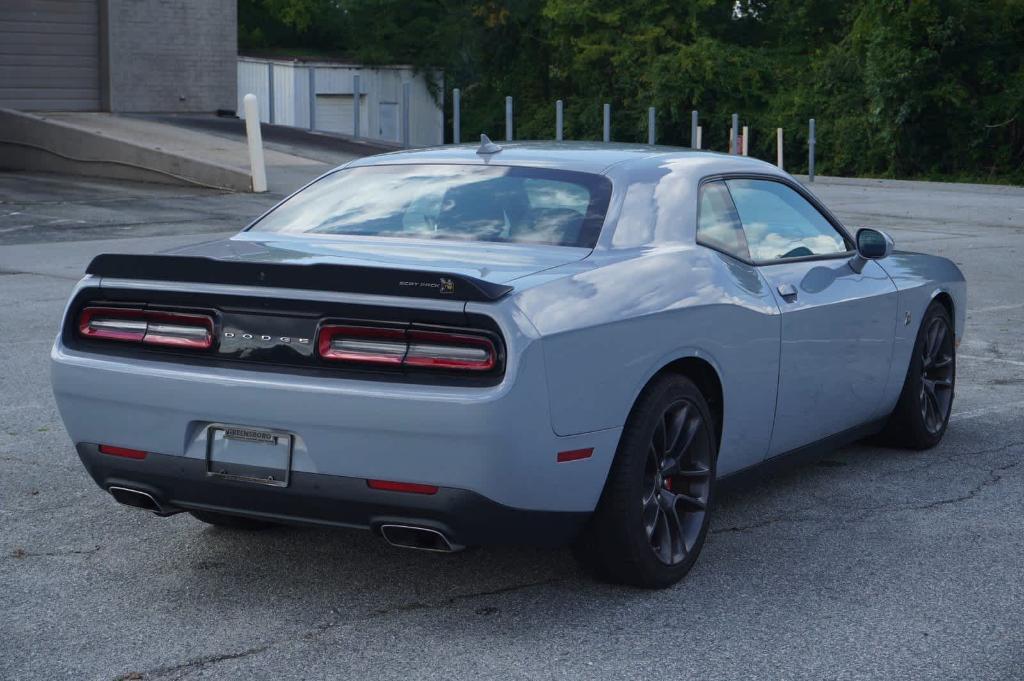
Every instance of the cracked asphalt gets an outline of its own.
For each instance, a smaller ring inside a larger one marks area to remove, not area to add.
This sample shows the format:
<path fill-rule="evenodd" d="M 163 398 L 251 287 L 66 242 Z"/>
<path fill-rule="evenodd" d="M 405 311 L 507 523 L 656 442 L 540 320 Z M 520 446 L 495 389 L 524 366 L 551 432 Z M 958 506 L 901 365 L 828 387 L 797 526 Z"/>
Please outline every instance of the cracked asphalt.
<path fill-rule="evenodd" d="M 567 551 L 493 547 L 445 557 L 391 549 L 366 532 L 287 528 L 252 534 L 213 529 L 185 515 L 164 519 L 118 506 L 88 479 L 60 423 L 49 387 L 48 353 L 68 292 L 93 254 L 114 250 L 149 252 L 235 230 L 270 205 L 274 198 L 33 174 L 0 174 L 0 679 L 245 679 L 249 678 L 430 679 L 614 679 L 659 677 L 725 679 L 1023 679 L 1024 669 L 1024 352 L 1019 338 L 1024 327 L 1024 188 L 866 181 L 820 181 L 812 187 L 848 225 L 877 225 L 892 231 L 899 247 L 946 255 L 962 266 L 969 283 L 970 307 L 951 424 L 943 444 L 927 452 L 907 452 L 861 443 L 722 493 L 706 550 L 687 579 L 670 591 L 650 592 L 593 583 L 578 570 Z"/>

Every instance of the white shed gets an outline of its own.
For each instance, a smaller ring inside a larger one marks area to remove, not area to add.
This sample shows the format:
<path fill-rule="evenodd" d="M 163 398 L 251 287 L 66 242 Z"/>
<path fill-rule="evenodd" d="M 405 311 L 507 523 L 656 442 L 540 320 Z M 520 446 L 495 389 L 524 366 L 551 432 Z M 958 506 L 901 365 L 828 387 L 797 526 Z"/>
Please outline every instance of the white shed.
<path fill-rule="evenodd" d="M 430 93 L 426 78 L 409 66 L 366 66 L 342 62 L 238 57 L 238 111 L 242 111 L 242 98 L 249 93 L 255 94 L 259 100 L 261 120 L 268 123 L 291 126 L 419 146 L 443 144 L 443 109 Z M 404 112 L 404 83 L 408 83 L 408 131 L 406 136 Z M 355 106 L 355 76 L 358 76 L 359 102 L 358 127 Z M 434 76 L 439 84 L 443 74 L 436 72 Z"/>

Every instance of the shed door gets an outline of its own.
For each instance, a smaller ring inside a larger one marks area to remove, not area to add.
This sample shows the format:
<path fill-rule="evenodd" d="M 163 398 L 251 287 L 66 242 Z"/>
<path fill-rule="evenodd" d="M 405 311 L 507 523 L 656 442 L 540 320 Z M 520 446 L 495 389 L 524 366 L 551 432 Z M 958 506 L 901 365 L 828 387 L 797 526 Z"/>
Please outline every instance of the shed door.
<path fill-rule="evenodd" d="M 398 104 L 390 102 L 381 102 L 379 106 L 379 123 L 378 138 L 384 140 L 395 141 L 399 141 L 398 118 Z"/>
<path fill-rule="evenodd" d="M 99 95 L 99 20 L 97 0 L 1 0 L 0 5 L 0 108 L 49 111 L 98 110 L 100 106 Z"/>
<path fill-rule="evenodd" d="M 317 94 L 316 99 L 316 129 L 348 135 L 354 135 L 354 95 L 342 94 Z M 361 134 L 365 135 L 367 130 L 366 99 L 365 95 L 361 97 L 360 107 L 361 115 L 360 120 Z"/>
<path fill-rule="evenodd" d="M 353 107 L 353 95 L 323 94 L 316 94 L 316 129 L 326 131 L 352 135 L 354 130 Z"/>

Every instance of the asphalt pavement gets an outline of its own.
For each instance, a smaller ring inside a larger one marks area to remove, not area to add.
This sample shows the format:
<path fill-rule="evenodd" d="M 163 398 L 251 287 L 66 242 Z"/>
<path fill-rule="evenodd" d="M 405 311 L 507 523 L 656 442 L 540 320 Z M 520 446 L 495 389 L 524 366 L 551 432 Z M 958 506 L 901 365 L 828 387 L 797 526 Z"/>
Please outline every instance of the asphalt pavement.
<path fill-rule="evenodd" d="M 848 224 L 890 229 L 899 247 L 949 256 L 961 266 L 969 283 L 968 329 L 960 350 L 955 410 L 944 442 L 928 452 L 911 452 L 858 444 L 727 492 L 719 501 L 708 544 L 690 576 L 671 590 L 652 592 L 595 583 L 581 573 L 566 550 L 485 548 L 447 556 L 391 549 L 368 532 L 288 528 L 246 534 L 208 527 L 185 514 L 164 519 L 120 506 L 95 486 L 80 464 L 56 412 L 49 385 L 48 354 L 68 293 L 92 255 L 106 251 L 150 252 L 235 231 L 267 208 L 276 197 L 28 174 L 0 174 L 0 679 L 201 679 L 296 678 L 379 679 L 1024 679 L 1024 273 L 1024 188 L 819 179 L 812 188 Z"/>

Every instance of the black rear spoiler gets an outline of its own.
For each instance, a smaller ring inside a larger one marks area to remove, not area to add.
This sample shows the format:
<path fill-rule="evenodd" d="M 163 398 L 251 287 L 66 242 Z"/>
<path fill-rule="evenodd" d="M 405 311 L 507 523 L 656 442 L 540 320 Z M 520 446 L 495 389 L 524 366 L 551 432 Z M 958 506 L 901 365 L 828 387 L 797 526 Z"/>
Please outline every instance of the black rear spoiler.
<path fill-rule="evenodd" d="M 306 265 L 223 260 L 201 257 L 160 255 L 100 254 L 91 261 L 86 272 L 99 277 L 285 288 L 481 302 L 491 302 L 499 299 L 511 291 L 512 287 L 468 276 L 448 273 L 321 263 Z"/>

